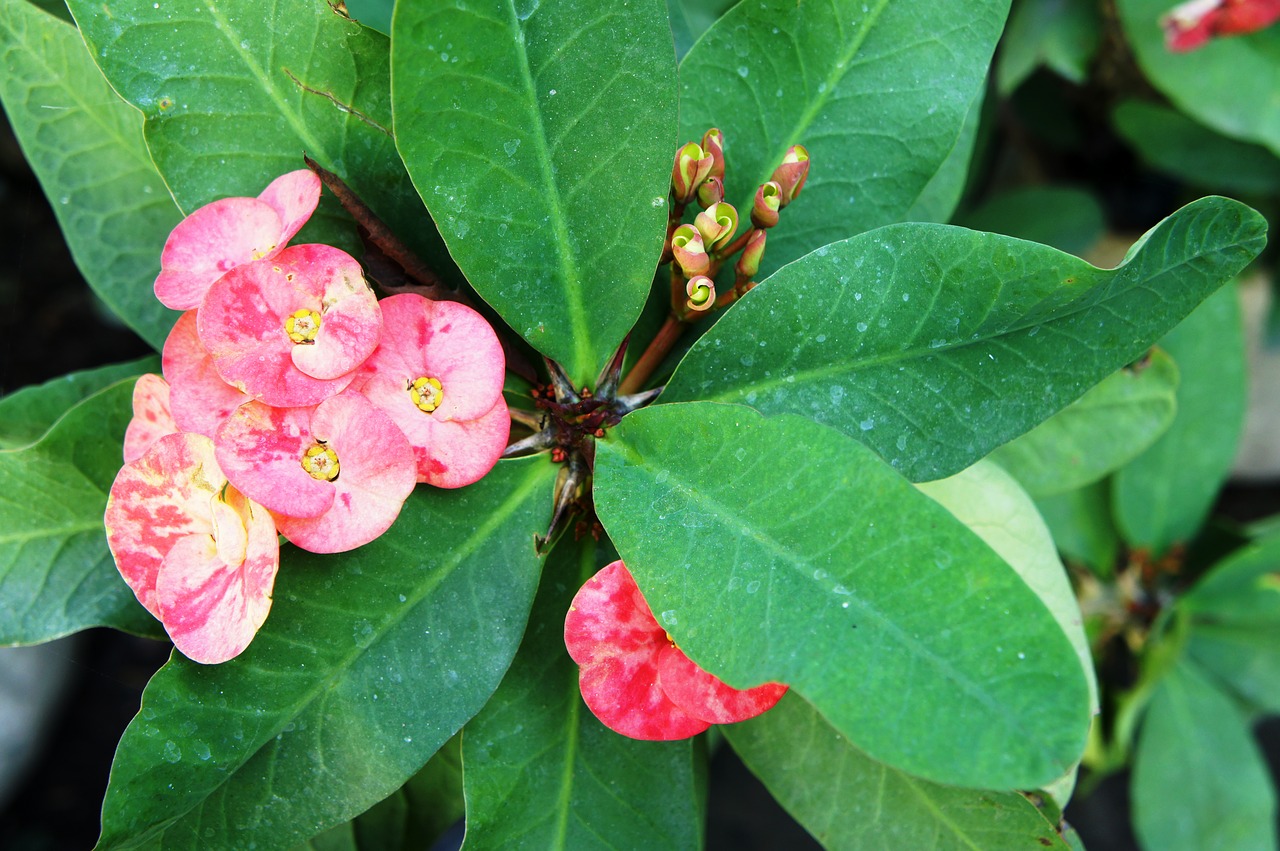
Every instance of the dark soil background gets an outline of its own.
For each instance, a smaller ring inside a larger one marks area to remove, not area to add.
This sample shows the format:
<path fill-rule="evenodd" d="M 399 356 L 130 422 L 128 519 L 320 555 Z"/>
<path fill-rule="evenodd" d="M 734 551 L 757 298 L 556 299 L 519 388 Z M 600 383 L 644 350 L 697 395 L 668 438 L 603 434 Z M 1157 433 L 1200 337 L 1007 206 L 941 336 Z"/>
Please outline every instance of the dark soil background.
<path fill-rule="evenodd" d="M 43 749 L 10 800 L 0 803 L 0 847 L 9 851 L 59 851 L 91 848 L 99 832 L 99 810 L 116 741 L 138 707 L 140 693 L 148 678 L 168 657 L 168 645 L 94 629 L 61 646 L 71 661 L 73 676 L 59 707 L 47 720 Z M 98 303 L 74 266 L 51 210 L 6 124 L 0 125 L 0 289 L 0 394 L 80 369 L 136 358 L 151 350 Z M 726 746 L 712 759 L 708 846 L 712 851 L 816 848 L 820 847 L 776 803 Z M 1092 796 L 1071 805 L 1067 815 L 1091 851 L 1130 851 L 1137 848 L 1129 823 L 1127 773 L 1106 779 Z M 1163 183 L 1133 183 L 1110 183 L 1109 212 L 1129 227 L 1160 215 L 1166 189 Z M 1280 511 L 1280 492 L 1275 488 L 1230 488 L 1219 508 L 1241 522 Z M 1271 756 L 1273 772 L 1280 779 L 1280 720 L 1261 725 L 1259 732 Z"/>

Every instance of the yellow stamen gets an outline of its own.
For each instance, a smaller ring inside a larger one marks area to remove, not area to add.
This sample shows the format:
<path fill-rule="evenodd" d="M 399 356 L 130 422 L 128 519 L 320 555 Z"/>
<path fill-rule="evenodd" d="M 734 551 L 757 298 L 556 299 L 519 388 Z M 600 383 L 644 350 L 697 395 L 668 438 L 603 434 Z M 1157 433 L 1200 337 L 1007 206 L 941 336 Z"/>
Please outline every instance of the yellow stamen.
<path fill-rule="evenodd" d="M 441 405 L 443 393 L 441 382 L 433 377 L 422 376 L 413 381 L 408 388 L 413 402 L 421 410 L 428 413 L 434 412 Z"/>
<path fill-rule="evenodd" d="M 289 337 L 294 343 L 301 344 L 314 343 L 321 323 L 321 315 L 316 311 L 303 308 L 296 311 L 286 319 L 284 327 Z"/>
<path fill-rule="evenodd" d="M 340 467 L 337 455 L 332 449 L 320 443 L 316 443 L 306 450 L 301 460 L 301 464 L 304 470 L 316 480 L 332 481 L 338 477 Z"/>

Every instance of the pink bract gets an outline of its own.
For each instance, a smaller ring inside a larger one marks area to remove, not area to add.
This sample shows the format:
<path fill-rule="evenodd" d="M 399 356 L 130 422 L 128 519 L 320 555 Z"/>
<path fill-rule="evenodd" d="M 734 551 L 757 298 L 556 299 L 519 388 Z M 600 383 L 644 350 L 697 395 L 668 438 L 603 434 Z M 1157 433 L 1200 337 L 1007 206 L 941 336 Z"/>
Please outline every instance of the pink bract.
<path fill-rule="evenodd" d="M 390 415 L 414 447 L 419 481 L 446 488 L 460 487 L 478 481 L 496 464 L 509 438 L 510 422 L 502 392 L 506 363 L 499 340 L 488 322 L 473 309 L 453 302 L 433 301 L 414 294 L 400 294 L 382 300 L 383 332 L 379 346 L 360 369 L 352 385 Z M 438 381 L 439 397 L 434 410 L 424 410 L 414 396 L 413 385 L 422 378 Z"/>
<path fill-rule="evenodd" d="M 247 500 L 230 485 L 215 461 L 213 441 L 201 435 L 177 433 L 160 438 L 142 457 L 124 466 L 112 485 L 104 518 L 109 546 L 120 572 L 145 608 L 160 620 L 177 648 L 194 661 L 209 664 L 232 659 L 246 648 L 267 616 L 280 556 L 274 523 L 265 508 Z"/>
<path fill-rule="evenodd" d="M 569 654 L 580 666 L 580 689 L 585 702 L 600 721 L 614 731 L 639 740 L 670 740 L 688 738 L 706 729 L 713 723 L 732 723 L 753 717 L 771 708 L 788 688 L 774 682 L 746 690 L 734 689 L 696 665 L 677 648 L 655 618 L 629 571 L 621 561 L 614 561 L 588 580 L 575 596 L 565 622 L 565 641 Z"/>
<path fill-rule="evenodd" d="M 185 310 L 197 307 L 210 285 L 228 271 L 237 266 L 274 255 L 295 235 L 316 208 L 320 193 L 320 180 L 311 171 L 304 169 L 283 175 L 272 182 L 257 198 L 237 197 L 218 200 L 196 210 L 175 227 L 165 244 L 161 258 L 162 269 L 154 284 L 155 294 L 163 304 L 174 309 Z"/>
<path fill-rule="evenodd" d="M 355 371 L 377 347 L 382 329 L 382 314 L 375 296 L 366 283 L 359 263 L 341 250 L 323 245 L 300 245 L 287 248 L 271 259 L 239 266 L 211 285 L 197 313 L 197 334 L 222 379 L 269 405 L 283 407 L 315 405 L 349 386 Z M 299 342 L 289 336 L 292 329 L 304 330 L 303 322 L 312 339 Z"/>
<path fill-rule="evenodd" d="M 200 342 L 197 333 L 197 311 L 191 309 L 181 316 L 165 341 L 162 358 L 163 370 L 170 383 L 170 402 L 173 418 L 180 430 L 202 434 L 212 438 L 223 421 L 240 405 L 252 398 L 235 387 L 223 381 L 214 368 L 212 358 Z"/>
<path fill-rule="evenodd" d="M 162 377 L 152 374 L 143 374 L 135 384 L 132 399 L 133 416 L 126 429 L 123 447 L 124 462 L 128 463 L 139 458 L 161 437 L 180 431 L 171 412 L 171 394 L 169 385 Z"/>
<path fill-rule="evenodd" d="M 268 507 L 276 516 L 277 529 L 293 543 L 306 550 L 323 553 L 351 550 L 375 539 L 390 527 L 415 485 L 415 467 L 411 447 L 388 416 L 359 394 L 348 390 L 313 407 L 275 408 L 259 402 L 249 402 L 237 409 L 220 428 L 217 439 L 217 459 L 232 483 L 250 498 Z M 333 452 L 339 469 L 334 480 L 314 477 L 303 465 L 304 456 L 315 447 Z"/>

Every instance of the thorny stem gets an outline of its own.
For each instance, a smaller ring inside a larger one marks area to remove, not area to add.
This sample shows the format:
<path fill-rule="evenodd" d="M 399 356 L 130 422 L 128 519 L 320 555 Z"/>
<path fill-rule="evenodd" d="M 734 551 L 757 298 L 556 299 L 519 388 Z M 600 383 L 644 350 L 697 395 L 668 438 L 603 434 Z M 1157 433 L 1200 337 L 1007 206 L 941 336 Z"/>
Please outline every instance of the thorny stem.
<path fill-rule="evenodd" d="M 673 313 L 668 315 L 663 325 L 622 382 L 618 389 L 620 395 L 629 395 L 638 391 L 661 363 L 682 334 L 686 324 Z"/>

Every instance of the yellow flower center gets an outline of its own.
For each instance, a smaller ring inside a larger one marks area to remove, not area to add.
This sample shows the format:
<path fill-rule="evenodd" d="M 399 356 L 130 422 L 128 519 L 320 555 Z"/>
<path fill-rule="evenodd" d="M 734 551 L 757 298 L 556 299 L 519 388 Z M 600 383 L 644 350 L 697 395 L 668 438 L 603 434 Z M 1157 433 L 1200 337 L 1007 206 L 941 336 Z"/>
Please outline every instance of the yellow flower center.
<path fill-rule="evenodd" d="M 298 344 L 309 344 L 314 342 L 321 323 L 321 316 L 319 312 L 303 308 L 296 311 L 285 320 L 285 330 L 291 340 Z"/>
<path fill-rule="evenodd" d="M 337 478 L 340 467 L 338 457 L 332 449 L 318 442 L 306 450 L 301 460 L 301 464 L 304 470 L 316 480 L 331 481 Z"/>
<path fill-rule="evenodd" d="M 422 376 L 413 381 L 408 388 L 413 403 L 422 411 L 429 413 L 433 412 L 441 405 L 443 393 L 441 382 L 433 377 Z"/>

